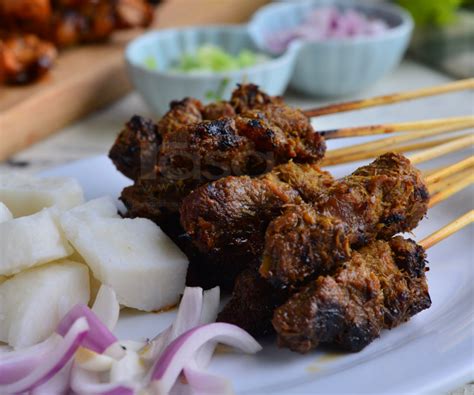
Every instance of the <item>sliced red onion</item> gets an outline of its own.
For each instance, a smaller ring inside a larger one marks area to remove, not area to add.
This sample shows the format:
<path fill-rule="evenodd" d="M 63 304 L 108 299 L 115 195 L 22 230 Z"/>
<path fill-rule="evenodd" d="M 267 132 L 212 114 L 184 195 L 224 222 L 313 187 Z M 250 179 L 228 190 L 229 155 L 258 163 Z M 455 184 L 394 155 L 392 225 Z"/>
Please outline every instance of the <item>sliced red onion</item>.
<path fill-rule="evenodd" d="M 203 296 L 201 314 L 199 321 L 199 325 L 215 322 L 218 314 L 219 309 L 220 297 L 220 287 L 214 287 L 214 288 L 207 290 L 203 292 Z"/>
<path fill-rule="evenodd" d="M 73 360 L 70 360 L 56 375 L 49 380 L 43 384 L 35 388 L 31 391 L 31 395 L 64 395 L 69 394 L 69 386 L 71 369 L 73 364 Z"/>
<path fill-rule="evenodd" d="M 378 35 L 390 28 L 384 19 L 377 18 L 372 18 L 355 9 L 351 9 L 341 10 L 336 7 L 319 7 L 308 13 L 300 24 L 287 29 L 271 32 L 266 41 L 268 50 L 274 53 L 280 53 L 286 50 L 292 41 L 299 39 L 314 42 L 326 40 L 341 39 L 345 39 L 360 36 L 369 36 Z"/>
<path fill-rule="evenodd" d="M 97 372 L 93 372 L 82 369 L 80 367 L 74 366 L 71 373 L 71 378 L 70 385 L 73 392 L 78 395 L 135 395 L 135 390 L 133 387 L 121 384 L 101 383 L 99 374 Z"/>
<path fill-rule="evenodd" d="M 186 287 L 178 309 L 177 316 L 172 326 L 171 341 L 190 329 L 198 325 L 201 317 L 203 298 L 203 290 L 199 287 Z"/>
<path fill-rule="evenodd" d="M 30 373 L 52 350 L 56 348 L 59 343 L 62 339 L 59 335 L 54 334 L 46 340 L 38 344 L 28 348 L 0 354 L 0 384 L 10 384 L 20 379 Z"/>
<path fill-rule="evenodd" d="M 220 301 L 220 290 L 219 286 L 203 292 L 203 305 L 199 325 L 207 324 L 215 322 L 218 314 Z M 195 367 L 202 369 L 208 366 L 214 353 L 217 342 L 208 342 L 198 350 L 195 356 Z M 187 367 L 191 368 L 191 364 Z"/>
<path fill-rule="evenodd" d="M 183 370 L 186 379 L 188 383 L 194 391 L 201 394 L 212 395 L 233 395 L 234 393 L 231 382 L 227 379 L 219 376 L 213 375 L 201 370 L 187 367 L 186 366 Z"/>
<path fill-rule="evenodd" d="M 75 358 L 75 364 L 83 369 L 90 371 L 101 372 L 108 371 L 112 366 L 115 359 L 106 355 L 97 353 L 87 348 L 80 347 L 76 353 Z"/>
<path fill-rule="evenodd" d="M 110 287 L 106 285 L 102 284 L 97 294 L 92 310 L 104 325 L 111 331 L 115 328 L 119 317 L 120 310 L 120 306 L 118 301 L 116 295 L 115 291 Z"/>
<path fill-rule="evenodd" d="M 139 356 L 136 352 L 131 350 L 127 350 L 125 356 L 121 359 L 119 361 L 115 361 L 110 370 L 109 379 L 111 383 L 132 383 L 141 381 L 145 374 L 145 368 L 141 361 Z"/>
<path fill-rule="evenodd" d="M 255 341 L 255 339 L 242 329 L 234 325 L 223 323 L 214 323 L 197 327 L 190 330 L 179 337 L 170 344 L 161 356 L 153 369 L 151 389 L 157 391 L 158 394 L 167 394 L 170 390 L 184 368 L 203 345 L 210 341 L 219 342 L 238 348 L 247 353 L 255 353 L 261 350 L 261 346 Z"/>
<path fill-rule="evenodd" d="M 13 383 L 5 385 L 0 385 L 0 394 L 14 394 L 27 392 L 43 384 L 55 376 L 73 357 L 75 353 L 89 332 L 89 326 L 86 318 L 82 317 L 74 322 L 70 327 L 69 331 L 65 334 L 64 338 L 39 365 L 23 378 Z"/>
<path fill-rule="evenodd" d="M 211 290 L 203 292 L 202 288 L 198 287 L 186 287 L 183 294 L 179 307 L 176 318 L 172 325 L 166 329 L 153 339 L 141 350 L 140 355 L 147 361 L 155 361 L 172 341 L 188 330 L 201 324 L 215 321 L 217 315 L 219 300 L 219 288 L 216 287 Z"/>
<path fill-rule="evenodd" d="M 82 346 L 90 349 L 100 354 L 105 354 L 119 360 L 124 355 L 124 351 L 118 342 L 118 340 L 115 336 L 85 304 L 77 304 L 65 315 L 57 327 L 56 332 L 63 336 L 69 329 L 73 322 L 75 322 L 79 317 L 85 317 L 90 327 L 90 330 L 82 345 Z"/>

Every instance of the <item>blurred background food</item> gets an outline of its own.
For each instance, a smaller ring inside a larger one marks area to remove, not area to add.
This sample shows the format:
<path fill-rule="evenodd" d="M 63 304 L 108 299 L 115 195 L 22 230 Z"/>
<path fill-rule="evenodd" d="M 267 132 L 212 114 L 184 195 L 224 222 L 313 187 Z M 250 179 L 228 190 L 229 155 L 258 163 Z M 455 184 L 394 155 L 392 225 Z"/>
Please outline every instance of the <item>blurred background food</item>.
<path fill-rule="evenodd" d="M 474 0 L 397 0 L 399 4 L 407 9 L 413 16 L 417 26 L 410 48 L 410 54 L 414 57 L 459 78 L 474 77 Z"/>
<path fill-rule="evenodd" d="M 287 88 L 316 98 L 355 95 L 370 87 L 395 69 L 404 55 L 409 42 L 409 56 L 445 71 L 456 77 L 474 76 L 473 0 L 288 0 L 284 1 L 182 0 L 152 1 L 144 0 L 0 0 L 0 97 L 0 158 L 4 158 L 75 120 L 121 97 L 131 89 L 130 81 L 156 115 L 164 114 L 171 100 L 191 95 L 205 101 L 228 97 L 236 82 L 255 82 L 271 94 L 283 94 Z M 128 74 L 124 68 L 123 49 L 132 40 L 127 52 Z M 147 27 L 154 32 L 140 36 L 143 31 L 128 28 Z M 242 24 L 232 29 L 222 24 Z M 25 117 L 24 113 L 36 113 L 35 118 Z M 191 25 L 200 25 L 199 29 L 191 29 Z M 416 28 L 412 36 L 413 19 Z M 126 28 L 129 32 L 117 32 Z"/>
<path fill-rule="evenodd" d="M 17 84 L 26 84 L 38 79 L 52 67 L 56 59 L 57 49 L 85 43 L 100 42 L 107 40 L 115 30 L 147 26 L 153 21 L 153 6 L 145 0 L 11 0 L 0 0 L 0 83 Z"/>

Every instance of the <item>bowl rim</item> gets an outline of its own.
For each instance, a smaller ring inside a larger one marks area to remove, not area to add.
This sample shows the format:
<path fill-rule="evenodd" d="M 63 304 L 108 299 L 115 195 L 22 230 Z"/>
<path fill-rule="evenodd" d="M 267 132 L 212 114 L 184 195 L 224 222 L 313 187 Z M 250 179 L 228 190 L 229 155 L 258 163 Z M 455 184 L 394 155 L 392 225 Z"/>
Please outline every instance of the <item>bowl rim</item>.
<path fill-rule="evenodd" d="M 146 74 L 170 79 L 183 80 L 213 80 L 227 78 L 232 78 L 242 76 L 242 74 L 258 72 L 264 70 L 272 71 L 277 68 L 281 68 L 287 63 L 295 60 L 296 55 L 301 44 L 294 42 L 282 54 L 274 54 L 259 48 L 249 31 L 249 24 L 212 24 L 210 25 L 197 25 L 165 29 L 160 29 L 149 31 L 135 38 L 127 44 L 124 53 L 126 63 L 130 68 L 137 69 Z M 254 44 L 256 49 L 254 52 L 265 55 L 268 57 L 264 62 L 254 65 L 235 70 L 223 71 L 207 71 L 195 73 L 189 73 L 173 71 L 167 69 L 163 70 L 151 69 L 147 67 L 142 62 L 131 55 L 133 49 L 144 44 L 155 37 L 167 34 L 182 34 L 189 31 L 220 31 L 245 33 Z"/>
<path fill-rule="evenodd" d="M 409 12 L 400 6 L 385 2 L 377 3 L 373 3 L 362 0 L 306 0 L 295 2 L 285 2 L 271 3 L 264 6 L 257 10 L 252 16 L 248 24 L 250 33 L 253 39 L 261 49 L 273 53 L 267 48 L 263 48 L 259 41 L 255 39 L 255 26 L 261 24 L 258 20 L 261 16 L 269 13 L 276 9 L 282 9 L 293 10 L 313 5 L 315 9 L 319 7 L 343 5 L 350 6 L 356 6 L 363 9 L 381 10 L 384 12 L 393 14 L 401 19 L 401 23 L 384 31 L 377 35 L 361 35 L 353 37 L 336 38 L 332 39 L 317 41 L 313 41 L 297 38 L 290 43 L 298 42 L 302 45 L 315 45 L 333 47 L 341 45 L 370 43 L 384 41 L 391 38 L 402 36 L 410 33 L 414 27 L 414 22 L 413 18 Z M 287 52 L 290 46 L 283 52 Z"/>

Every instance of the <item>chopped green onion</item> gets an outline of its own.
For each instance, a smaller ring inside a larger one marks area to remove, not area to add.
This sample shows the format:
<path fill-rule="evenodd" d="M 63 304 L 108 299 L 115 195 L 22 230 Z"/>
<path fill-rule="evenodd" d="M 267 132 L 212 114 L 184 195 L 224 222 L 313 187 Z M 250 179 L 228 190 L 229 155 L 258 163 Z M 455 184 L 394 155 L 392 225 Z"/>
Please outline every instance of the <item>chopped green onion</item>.
<path fill-rule="evenodd" d="M 181 72 L 208 71 L 219 72 L 236 70 L 247 67 L 253 66 L 263 62 L 268 59 L 264 55 L 258 54 L 246 49 L 240 51 L 237 55 L 233 55 L 214 45 L 206 44 L 197 49 L 195 53 L 184 53 L 173 68 L 172 66 L 172 70 Z"/>

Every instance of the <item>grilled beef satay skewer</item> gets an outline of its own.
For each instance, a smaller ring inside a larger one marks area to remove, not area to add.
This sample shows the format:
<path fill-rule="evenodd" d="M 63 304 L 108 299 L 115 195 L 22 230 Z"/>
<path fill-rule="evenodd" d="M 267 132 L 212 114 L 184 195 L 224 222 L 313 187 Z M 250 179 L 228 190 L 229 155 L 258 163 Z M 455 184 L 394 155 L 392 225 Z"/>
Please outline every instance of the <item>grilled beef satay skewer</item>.
<path fill-rule="evenodd" d="M 271 222 L 266 230 L 264 251 L 260 274 L 277 286 L 295 285 L 314 275 L 330 272 L 351 255 L 351 249 L 360 247 L 375 239 L 387 239 L 398 233 L 412 230 L 427 211 L 429 195 L 426 185 L 417 171 L 412 170 L 408 160 L 400 155 L 386 154 L 368 166 L 362 167 L 330 188 L 315 204 L 304 204 L 288 208 L 283 214 Z M 375 164 L 382 161 L 388 169 L 399 167 L 400 171 L 383 174 Z M 465 186 L 471 183 L 469 179 L 463 182 Z"/>
<path fill-rule="evenodd" d="M 162 156 L 173 154 L 172 149 L 162 153 L 159 146 L 180 143 L 180 153 L 195 154 L 197 162 L 195 166 L 203 161 L 200 154 L 204 153 L 212 156 L 214 149 L 206 135 L 206 127 L 211 128 L 215 136 L 222 134 L 229 139 L 240 137 L 251 142 L 250 151 L 274 155 L 273 164 L 284 163 L 292 158 L 299 162 L 314 163 L 320 159 L 324 153 L 324 145 L 319 134 L 315 134 L 308 118 L 299 110 L 285 106 L 281 98 L 268 96 L 254 85 L 249 84 L 241 86 L 235 90 L 229 102 L 220 102 L 203 105 L 199 100 L 188 98 L 178 101 L 172 102 L 170 110 L 156 125 L 152 120 L 137 116 L 133 117 L 120 134 L 110 152 L 110 157 L 120 171 L 129 178 L 136 180 L 155 173 L 163 165 Z M 362 135 L 403 131 L 415 131 L 430 130 L 434 127 L 447 130 L 457 130 L 472 126 L 474 117 L 459 117 L 382 125 L 372 125 L 349 129 L 340 129 L 337 133 L 347 135 Z M 250 147 L 242 142 L 239 147 L 226 146 L 232 158 Z M 236 124 L 217 123 L 218 119 L 234 120 Z M 237 145 L 237 141 L 229 141 L 226 145 Z M 335 138 L 334 132 L 323 132 Z M 245 169 L 240 169 L 240 174 L 245 173 Z M 177 132 L 179 139 L 173 136 Z M 221 160 L 226 158 L 223 153 Z M 314 140 L 309 137 L 315 135 Z"/>
<path fill-rule="evenodd" d="M 241 273 L 236 279 L 231 298 L 219 315 L 218 320 L 238 325 L 251 333 L 255 336 L 260 336 L 274 331 L 271 322 L 274 310 L 288 299 L 298 288 L 298 286 L 290 286 L 286 288 L 275 288 L 267 281 L 253 268 L 248 268 Z M 451 186 L 443 192 L 444 196 L 440 196 L 436 203 L 439 203 L 453 195 L 466 186 L 466 179 L 470 178 L 472 184 L 472 175 L 460 180 L 457 174 L 451 170 L 456 170 L 465 169 L 464 165 L 469 162 L 465 160 L 432 174 L 429 189 L 436 185 L 441 180 L 437 175 L 443 176 L 442 180 L 451 183 Z M 455 182 L 451 182 L 451 179 L 455 179 Z"/>
<path fill-rule="evenodd" d="M 276 309 L 272 321 L 277 333 L 279 345 L 301 353 L 307 352 L 323 343 L 335 344 L 348 351 L 359 351 L 379 336 L 382 329 L 391 329 L 407 321 L 413 316 L 431 305 L 425 273 L 426 249 L 474 221 L 474 210 L 470 212 L 417 244 L 412 240 L 398 236 L 388 241 L 376 241 L 356 252 L 332 276 L 321 276 L 291 297 L 286 303 Z"/>
<path fill-rule="evenodd" d="M 281 215 L 287 205 L 299 205 L 304 202 L 313 203 L 326 193 L 327 188 L 333 185 L 334 181 L 331 176 L 314 165 L 305 165 L 289 163 L 275 167 L 270 173 L 258 178 L 241 177 L 227 177 L 198 188 L 184 199 L 181 209 L 181 220 L 183 227 L 192 241 L 206 257 L 207 261 L 220 262 L 219 268 L 224 276 L 227 270 L 230 277 L 245 266 L 253 266 L 255 261 L 260 260 L 264 242 L 264 234 L 269 222 Z M 427 150 L 418 155 L 418 163 L 453 151 L 452 147 L 445 149 L 444 145 L 432 150 Z M 384 170 L 380 169 L 380 176 Z"/>

